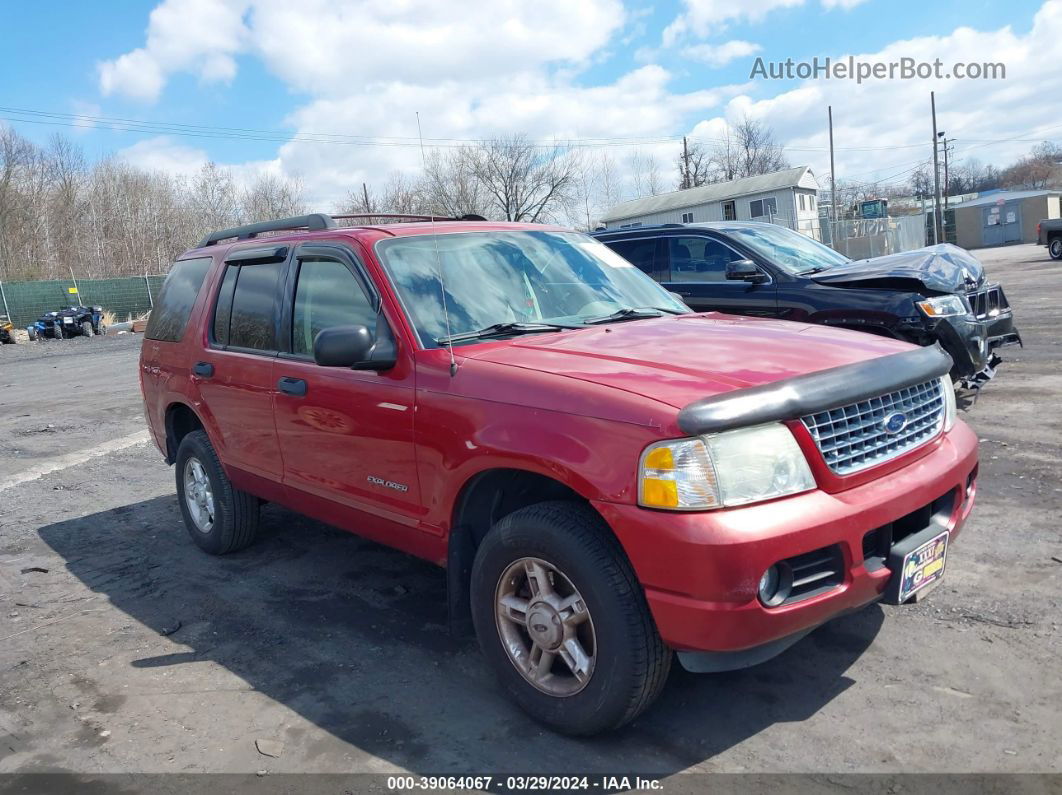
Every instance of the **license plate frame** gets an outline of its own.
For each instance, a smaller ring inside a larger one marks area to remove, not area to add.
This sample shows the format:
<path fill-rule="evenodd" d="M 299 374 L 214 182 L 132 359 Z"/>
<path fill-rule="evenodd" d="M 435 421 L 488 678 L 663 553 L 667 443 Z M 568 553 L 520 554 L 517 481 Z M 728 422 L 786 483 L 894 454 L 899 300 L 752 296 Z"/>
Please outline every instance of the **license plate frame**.
<path fill-rule="evenodd" d="M 950 540 L 950 530 L 943 530 L 935 536 L 904 555 L 900 568 L 896 572 L 898 581 L 897 603 L 903 603 L 917 594 L 925 594 L 940 583 L 945 573 L 947 552 Z"/>

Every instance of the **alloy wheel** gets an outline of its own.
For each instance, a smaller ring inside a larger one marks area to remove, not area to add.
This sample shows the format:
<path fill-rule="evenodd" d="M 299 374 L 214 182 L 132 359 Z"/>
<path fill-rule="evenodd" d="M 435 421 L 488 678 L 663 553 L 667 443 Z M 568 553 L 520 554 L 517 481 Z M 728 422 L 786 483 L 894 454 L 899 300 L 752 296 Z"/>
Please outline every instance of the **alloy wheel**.
<path fill-rule="evenodd" d="M 215 518 L 215 503 L 210 480 L 200 460 L 194 456 L 188 458 L 184 466 L 183 478 L 186 507 L 197 529 L 204 533 L 209 533 L 213 529 Z"/>
<path fill-rule="evenodd" d="M 557 566 L 538 558 L 526 557 L 513 561 L 501 575 L 496 590 L 496 624 L 502 644 L 514 666 L 529 683 L 547 695 L 563 697 L 574 695 L 584 688 L 593 674 L 597 653 L 596 633 L 584 599 L 570 579 Z"/>

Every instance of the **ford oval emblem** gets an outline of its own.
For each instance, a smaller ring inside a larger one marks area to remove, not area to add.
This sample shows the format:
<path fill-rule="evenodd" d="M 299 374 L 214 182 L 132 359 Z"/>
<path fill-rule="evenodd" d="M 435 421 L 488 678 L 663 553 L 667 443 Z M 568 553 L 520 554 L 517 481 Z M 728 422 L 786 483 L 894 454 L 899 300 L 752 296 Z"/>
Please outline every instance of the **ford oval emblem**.
<path fill-rule="evenodd" d="M 885 432 L 890 435 L 894 435 L 902 431 L 908 424 L 908 416 L 902 412 L 894 412 L 885 416 L 882 422 L 882 427 Z"/>

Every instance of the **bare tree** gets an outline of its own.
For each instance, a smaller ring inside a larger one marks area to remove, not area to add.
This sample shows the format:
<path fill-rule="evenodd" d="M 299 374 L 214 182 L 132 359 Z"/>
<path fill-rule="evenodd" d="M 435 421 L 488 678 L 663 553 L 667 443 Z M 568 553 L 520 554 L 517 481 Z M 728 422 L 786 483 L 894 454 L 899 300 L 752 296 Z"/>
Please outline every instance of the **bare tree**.
<path fill-rule="evenodd" d="M 555 211 L 562 209 L 573 187 L 577 166 L 570 153 L 559 147 L 540 149 L 524 136 L 514 135 L 493 140 L 468 151 L 471 159 L 472 172 L 487 194 L 493 214 L 510 221 L 538 222 L 552 217 Z"/>
<path fill-rule="evenodd" d="M 424 201 L 433 213 L 451 217 L 460 217 L 467 214 L 484 215 L 488 214 L 489 194 L 485 184 L 479 179 L 476 169 L 476 156 L 472 149 L 463 147 L 445 152 L 434 150 L 428 158 L 421 188 Z"/>
<path fill-rule="evenodd" d="M 647 153 L 635 148 L 630 156 L 629 165 L 634 191 L 636 197 L 654 196 L 663 192 L 663 178 L 659 162 L 652 153 Z"/>
<path fill-rule="evenodd" d="M 776 140 L 772 129 L 762 122 L 746 117 L 735 125 L 728 124 L 720 137 L 710 145 L 696 140 L 689 141 L 685 153 L 680 152 L 676 163 L 679 177 L 677 187 L 694 187 L 768 173 L 790 167 L 783 148 Z"/>
<path fill-rule="evenodd" d="M 239 212 L 240 220 L 244 222 L 252 222 L 298 215 L 305 213 L 305 206 L 302 200 L 302 185 L 296 180 L 286 180 L 271 174 L 260 174 L 239 196 L 240 205 Z"/>

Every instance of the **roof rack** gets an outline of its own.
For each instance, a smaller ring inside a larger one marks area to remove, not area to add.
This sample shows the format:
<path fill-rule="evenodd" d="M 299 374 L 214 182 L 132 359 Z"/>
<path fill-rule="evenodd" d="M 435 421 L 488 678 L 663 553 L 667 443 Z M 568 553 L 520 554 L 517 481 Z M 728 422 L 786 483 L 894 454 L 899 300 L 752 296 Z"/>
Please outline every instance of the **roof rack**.
<path fill-rule="evenodd" d="M 338 228 L 335 219 L 369 218 L 394 219 L 406 221 L 486 221 L 487 219 L 480 215 L 468 214 L 458 217 L 449 217 L 426 215 L 383 213 L 362 213 L 330 215 L 322 213 L 314 213 L 305 215 L 250 224 L 216 231 L 209 234 L 200 242 L 199 247 L 214 245 L 220 241 L 232 238 L 243 240 L 255 239 L 260 233 L 298 230 L 317 231 Z"/>
<path fill-rule="evenodd" d="M 209 234 L 198 245 L 202 247 L 213 245 L 222 240 L 233 238 L 241 240 L 253 239 L 259 234 L 266 232 L 294 230 L 304 229 L 308 231 L 315 231 L 338 228 L 331 216 L 321 213 L 315 213 L 306 215 L 255 223 L 216 231 Z"/>

